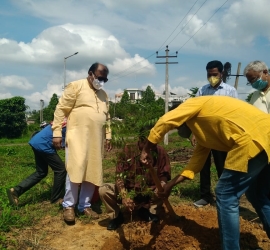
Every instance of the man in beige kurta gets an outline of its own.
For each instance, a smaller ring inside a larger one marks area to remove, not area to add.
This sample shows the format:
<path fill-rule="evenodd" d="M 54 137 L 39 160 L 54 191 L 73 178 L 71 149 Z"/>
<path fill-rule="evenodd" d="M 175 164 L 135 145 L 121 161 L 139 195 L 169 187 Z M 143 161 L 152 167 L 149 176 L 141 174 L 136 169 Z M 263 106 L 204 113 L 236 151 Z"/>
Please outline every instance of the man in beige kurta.
<path fill-rule="evenodd" d="M 64 213 L 64 219 L 68 222 L 75 222 L 75 217 L 74 208 L 78 200 L 78 193 L 79 183 L 81 186 L 78 208 L 79 212 L 84 214 L 93 218 L 98 218 L 98 216 L 91 208 L 91 200 L 95 187 L 103 185 L 102 153 L 104 137 L 106 137 L 106 148 L 108 151 L 112 148 L 110 142 L 111 136 L 109 124 L 108 101 L 107 93 L 101 89 L 104 83 L 107 82 L 108 68 L 102 64 L 96 63 L 89 68 L 87 79 L 78 80 L 68 84 L 63 93 L 56 108 L 54 115 L 53 130 L 53 143 L 57 150 L 61 147 L 61 122 L 65 116 L 68 116 L 66 142 L 67 147 L 66 156 L 66 168 L 68 173 L 66 183 L 66 192 L 63 203 Z"/>

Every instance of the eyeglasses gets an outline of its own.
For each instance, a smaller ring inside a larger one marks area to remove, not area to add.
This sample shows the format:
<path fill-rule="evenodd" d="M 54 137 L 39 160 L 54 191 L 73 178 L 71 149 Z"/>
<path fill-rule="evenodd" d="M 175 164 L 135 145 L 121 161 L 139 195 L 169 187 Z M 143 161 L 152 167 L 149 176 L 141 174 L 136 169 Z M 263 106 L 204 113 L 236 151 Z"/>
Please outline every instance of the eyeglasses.
<path fill-rule="evenodd" d="M 100 81 L 104 81 L 105 84 L 108 80 L 107 78 L 99 77 L 98 77 L 93 73 L 93 74 L 95 77 L 96 78 Z"/>
<path fill-rule="evenodd" d="M 245 84 L 247 85 L 251 85 L 261 78 L 261 76 L 259 77 L 254 78 L 250 80 L 247 80 L 249 81 Z"/>

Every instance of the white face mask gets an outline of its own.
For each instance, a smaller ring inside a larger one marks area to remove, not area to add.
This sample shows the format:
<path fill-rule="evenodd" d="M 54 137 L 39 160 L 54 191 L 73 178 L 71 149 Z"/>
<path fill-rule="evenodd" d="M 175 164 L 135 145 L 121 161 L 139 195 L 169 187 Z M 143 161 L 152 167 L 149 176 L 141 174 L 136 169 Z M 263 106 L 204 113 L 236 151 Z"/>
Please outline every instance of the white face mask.
<path fill-rule="evenodd" d="M 104 85 L 104 81 L 99 81 L 98 79 L 94 79 L 92 82 L 93 86 L 96 90 L 100 90 Z"/>

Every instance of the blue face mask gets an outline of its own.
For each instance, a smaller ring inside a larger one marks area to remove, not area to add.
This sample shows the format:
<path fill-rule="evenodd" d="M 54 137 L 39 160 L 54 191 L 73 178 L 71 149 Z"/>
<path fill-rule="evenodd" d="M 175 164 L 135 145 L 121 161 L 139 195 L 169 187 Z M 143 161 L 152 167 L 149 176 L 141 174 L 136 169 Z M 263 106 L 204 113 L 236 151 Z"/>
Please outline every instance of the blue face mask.
<path fill-rule="evenodd" d="M 268 83 L 267 81 L 263 81 L 261 78 L 259 79 L 252 84 L 252 87 L 256 89 L 261 91 L 261 90 L 265 89 L 268 84 Z"/>

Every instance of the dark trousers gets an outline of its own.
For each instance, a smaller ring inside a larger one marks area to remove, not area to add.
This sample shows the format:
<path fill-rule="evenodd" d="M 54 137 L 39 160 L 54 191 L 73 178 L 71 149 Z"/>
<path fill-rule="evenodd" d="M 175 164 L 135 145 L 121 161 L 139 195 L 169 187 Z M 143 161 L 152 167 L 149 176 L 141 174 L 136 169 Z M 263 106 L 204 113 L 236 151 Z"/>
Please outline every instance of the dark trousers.
<path fill-rule="evenodd" d="M 219 177 L 220 177 L 224 168 L 224 164 L 226 159 L 227 153 L 228 152 L 219 151 L 215 150 L 211 150 L 205 163 L 203 168 L 200 173 L 200 192 L 201 198 L 209 202 L 210 202 L 211 198 L 211 174 L 210 170 L 211 166 L 211 151 L 212 153 L 218 176 Z"/>
<path fill-rule="evenodd" d="M 65 185 L 66 173 L 65 165 L 57 153 L 53 154 L 48 154 L 42 153 L 32 148 L 35 156 L 36 171 L 16 186 L 14 189 L 18 196 L 18 197 L 27 191 L 47 176 L 48 172 L 48 165 L 51 167 L 54 173 L 54 181 L 52 190 L 51 201 L 53 203 L 63 197 L 63 193 Z"/>

